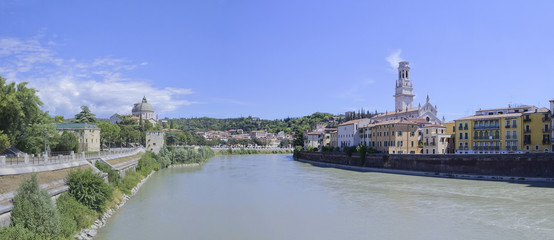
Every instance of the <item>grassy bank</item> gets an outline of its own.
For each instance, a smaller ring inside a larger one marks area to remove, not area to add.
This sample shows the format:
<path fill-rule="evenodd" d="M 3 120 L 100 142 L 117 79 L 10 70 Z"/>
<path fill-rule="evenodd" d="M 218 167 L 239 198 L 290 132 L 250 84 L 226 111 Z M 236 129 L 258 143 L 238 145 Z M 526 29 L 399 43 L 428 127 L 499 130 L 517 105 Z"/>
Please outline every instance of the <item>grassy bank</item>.
<path fill-rule="evenodd" d="M 39 188 L 38 180 L 36 175 L 32 175 L 30 179 L 24 180 L 18 189 L 14 201 L 14 209 L 12 213 L 10 227 L 0 228 L 0 239 L 20 239 L 24 240 L 31 239 L 74 239 L 81 229 L 89 227 L 107 211 L 114 208 L 123 201 L 125 195 L 130 195 L 133 188 L 152 172 L 176 164 L 202 163 L 216 154 L 209 147 L 201 147 L 198 151 L 193 149 L 174 149 L 164 148 L 158 155 L 148 152 L 142 155 L 135 171 L 128 172 L 123 179 L 119 174 L 104 163 L 98 162 L 95 166 L 100 170 L 108 174 L 108 183 L 105 182 L 102 175 L 93 173 L 91 169 L 71 171 L 66 180 L 70 190 L 60 195 L 55 205 L 50 201 L 50 197 L 46 191 Z"/>

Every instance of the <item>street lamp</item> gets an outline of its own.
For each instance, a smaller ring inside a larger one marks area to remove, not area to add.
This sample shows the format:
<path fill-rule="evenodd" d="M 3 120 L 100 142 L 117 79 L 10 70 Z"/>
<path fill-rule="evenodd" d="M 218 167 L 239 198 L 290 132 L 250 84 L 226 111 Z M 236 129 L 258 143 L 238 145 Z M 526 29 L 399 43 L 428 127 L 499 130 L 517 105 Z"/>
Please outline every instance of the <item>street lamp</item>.
<path fill-rule="evenodd" d="M 44 151 L 46 155 L 47 153 L 47 147 L 46 140 L 47 130 L 45 127 L 44 132 Z"/>

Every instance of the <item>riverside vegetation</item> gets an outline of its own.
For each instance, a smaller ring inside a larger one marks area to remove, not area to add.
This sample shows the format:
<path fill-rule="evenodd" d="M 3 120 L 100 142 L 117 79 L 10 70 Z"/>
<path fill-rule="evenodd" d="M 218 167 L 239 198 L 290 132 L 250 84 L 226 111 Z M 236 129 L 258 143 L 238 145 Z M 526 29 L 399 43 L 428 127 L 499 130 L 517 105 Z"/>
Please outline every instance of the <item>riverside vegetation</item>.
<path fill-rule="evenodd" d="M 32 175 L 30 179 L 23 181 L 20 185 L 14 198 L 13 208 L 9 227 L 0 228 L 0 240 L 60 239 L 74 239 L 81 229 L 89 227 L 108 210 L 112 209 L 122 201 L 126 195 L 130 195 L 133 188 L 146 177 L 154 171 L 167 167 L 172 164 L 180 164 L 201 163 L 214 156 L 214 151 L 207 147 L 201 147 L 197 150 L 190 148 L 181 148 L 175 149 L 164 147 L 158 155 L 147 151 L 139 161 L 136 171 L 131 171 L 123 178 L 115 171 L 105 164 L 99 162 L 95 164 L 98 169 L 108 174 L 109 183 L 105 182 L 101 174 L 96 174 L 89 170 L 81 170 L 71 171 L 65 182 L 69 187 L 69 191 L 61 194 L 54 205 L 49 194 L 44 189 L 40 189 L 36 175 Z"/>

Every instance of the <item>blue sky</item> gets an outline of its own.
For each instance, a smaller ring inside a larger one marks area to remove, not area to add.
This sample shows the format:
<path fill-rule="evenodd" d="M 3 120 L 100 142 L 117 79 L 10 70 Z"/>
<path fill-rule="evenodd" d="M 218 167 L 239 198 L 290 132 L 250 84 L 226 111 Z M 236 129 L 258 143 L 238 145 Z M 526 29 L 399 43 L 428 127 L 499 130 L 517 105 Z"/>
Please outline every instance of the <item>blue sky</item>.
<path fill-rule="evenodd" d="M 0 75 L 10 81 L 28 81 L 31 86 L 37 88 L 47 110 L 53 115 L 71 117 L 78 112 L 81 105 L 87 105 L 100 117 L 108 117 L 114 113 L 129 113 L 133 103 L 138 102 L 145 95 L 162 117 L 225 117 L 257 116 L 267 119 L 304 116 L 317 111 L 338 113 L 361 108 L 380 112 L 394 109 L 394 86 L 397 75 L 394 65 L 400 60 L 410 61 L 416 107 L 429 93 L 432 103 L 437 105 L 440 116 L 450 120 L 469 115 L 481 108 L 494 108 L 520 104 L 548 106 L 548 100 L 554 98 L 554 2 L 550 1 L 317 1 L 282 0 L 278 1 L 220 0 L 166 1 L 21 1 L 0 0 Z"/>

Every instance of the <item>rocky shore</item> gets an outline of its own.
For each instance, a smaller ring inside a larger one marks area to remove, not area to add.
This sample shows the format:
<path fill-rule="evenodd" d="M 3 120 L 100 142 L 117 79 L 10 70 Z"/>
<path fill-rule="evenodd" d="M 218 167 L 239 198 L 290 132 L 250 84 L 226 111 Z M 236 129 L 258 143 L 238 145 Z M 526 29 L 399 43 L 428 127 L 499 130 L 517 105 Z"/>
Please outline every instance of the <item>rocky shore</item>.
<path fill-rule="evenodd" d="M 129 199 L 137 193 L 140 188 L 155 172 L 155 171 L 152 172 L 140 182 L 131 190 L 131 196 L 124 194 L 123 196 L 123 200 L 113 208 L 106 211 L 103 216 L 96 220 L 93 225 L 86 229 L 82 229 L 81 232 L 74 236 L 76 239 L 83 240 L 92 240 L 97 233 L 98 229 L 106 225 L 109 218 L 115 214 L 118 210 L 122 208 Z"/>

